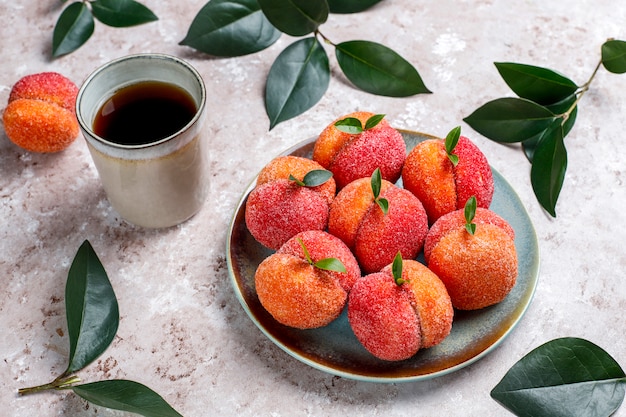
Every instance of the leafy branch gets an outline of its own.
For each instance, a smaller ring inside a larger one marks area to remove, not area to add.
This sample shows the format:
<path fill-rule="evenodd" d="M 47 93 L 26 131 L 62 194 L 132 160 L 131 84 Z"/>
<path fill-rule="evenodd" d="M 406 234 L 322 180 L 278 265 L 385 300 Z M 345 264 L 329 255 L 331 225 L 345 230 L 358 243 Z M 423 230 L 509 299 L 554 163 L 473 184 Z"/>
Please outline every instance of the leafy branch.
<path fill-rule="evenodd" d="M 531 164 L 531 183 L 537 200 L 550 215 L 556 218 L 556 204 L 563 185 L 567 167 L 567 152 L 564 139 L 573 127 L 575 122 L 579 103 L 587 91 L 601 67 L 612 73 L 619 74 L 626 72 L 626 42 L 610 39 L 603 44 L 601 50 L 601 58 L 587 82 L 579 86 L 568 78 L 552 70 L 540 67 L 515 63 L 494 63 L 504 81 L 518 97 L 508 97 L 496 99 L 484 104 L 463 120 L 475 130 L 491 140 L 502 143 L 513 143 L 520 142 L 528 160 Z"/>
<path fill-rule="evenodd" d="M 491 397 L 518 417 L 584 417 L 588 416 L 609 417 L 619 408 L 623 401 L 625 394 L 626 375 L 616 361 L 605 351 L 591 342 L 577 338 L 560 338 L 548 342 L 530 352 L 512 367 L 491 392 Z"/>
<path fill-rule="evenodd" d="M 267 77 L 265 89 L 265 105 L 270 123 L 270 130 L 280 123 L 303 113 L 314 106 L 325 94 L 330 82 L 330 69 L 329 58 L 322 43 L 332 46 L 338 63 L 344 75 L 356 87 L 371 94 L 395 97 L 405 97 L 429 92 L 416 69 L 407 61 L 388 47 L 372 41 L 357 40 L 335 43 L 320 31 L 320 26 L 326 22 L 330 13 L 356 13 L 364 10 L 381 1 L 330 0 L 210 0 L 195 17 L 185 38 L 179 43 L 214 56 L 232 57 L 250 54 L 264 50 L 276 42 L 283 33 L 299 38 L 284 49 L 273 63 Z"/>
<path fill-rule="evenodd" d="M 95 29 L 95 20 L 112 27 L 130 27 L 158 20 L 157 16 L 144 5 L 133 0 L 84 0 L 72 2 L 63 10 L 56 23 L 53 33 L 53 41 L 52 54 L 54 58 L 73 52 L 86 43 L 93 34 Z"/>
<path fill-rule="evenodd" d="M 65 299 L 67 322 L 70 345 L 69 364 L 65 371 L 51 382 L 43 385 L 18 389 L 18 395 L 24 395 L 51 390 L 72 390 L 75 394 L 92 403 L 103 407 L 135 413 L 148 417 L 183 417 L 160 396 L 149 388 L 137 382 L 125 380 L 112 380 L 83 384 L 75 374 L 98 358 L 108 347 L 114 338 L 119 324 L 119 312 L 117 300 L 105 270 L 89 242 L 85 241 L 78 250 L 70 268 L 65 290 Z"/>

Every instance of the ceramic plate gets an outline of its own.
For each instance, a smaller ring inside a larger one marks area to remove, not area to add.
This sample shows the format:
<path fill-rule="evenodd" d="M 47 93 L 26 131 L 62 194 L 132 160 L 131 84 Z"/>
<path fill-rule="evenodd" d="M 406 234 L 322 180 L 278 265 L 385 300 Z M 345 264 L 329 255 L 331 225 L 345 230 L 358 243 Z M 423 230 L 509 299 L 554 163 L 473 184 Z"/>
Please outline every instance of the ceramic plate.
<path fill-rule="evenodd" d="M 314 368 L 339 376 L 359 380 L 379 382 L 399 382 L 420 380 L 440 376 L 460 369 L 482 358 L 494 349 L 512 330 L 522 317 L 530 303 L 537 284 L 539 257 L 536 235 L 532 224 L 521 202 L 513 189 L 498 172 L 492 169 L 495 183 L 495 190 L 491 209 L 509 222 L 516 232 L 515 242 L 518 254 L 519 274 L 516 285 L 504 301 L 494 306 L 471 312 L 456 311 L 450 335 L 440 344 L 432 348 L 420 350 L 413 358 L 397 362 L 382 361 L 374 357 L 362 347 L 354 335 L 349 325 L 346 312 L 326 327 L 310 330 L 300 330 L 284 326 L 275 321 L 260 304 L 255 291 L 254 274 L 259 263 L 273 252 L 256 242 L 247 229 L 244 218 L 246 198 L 254 186 L 254 180 L 245 192 L 236 210 L 230 227 L 227 245 L 227 256 L 230 275 L 235 292 L 245 311 L 258 328 L 274 343 L 293 357 Z M 288 149 L 284 154 L 311 157 L 315 137 Z M 409 151 L 416 143 L 432 137 L 419 133 L 401 131 Z"/>

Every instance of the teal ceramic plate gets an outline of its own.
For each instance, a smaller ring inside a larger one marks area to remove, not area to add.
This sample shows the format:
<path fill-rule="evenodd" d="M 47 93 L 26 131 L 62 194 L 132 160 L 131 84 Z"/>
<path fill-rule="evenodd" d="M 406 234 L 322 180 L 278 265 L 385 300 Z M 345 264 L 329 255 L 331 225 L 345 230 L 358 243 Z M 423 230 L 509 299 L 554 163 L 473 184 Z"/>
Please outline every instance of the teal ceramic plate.
<path fill-rule="evenodd" d="M 258 328 L 274 343 L 296 359 L 317 369 L 339 376 L 359 380 L 378 382 L 394 382 L 415 381 L 439 376 L 456 371 L 482 358 L 494 349 L 513 329 L 523 316 L 532 299 L 537 284 L 539 261 L 538 245 L 533 225 L 516 193 L 499 173 L 493 170 L 495 189 L 493 201 L 490 208 L 509 222 L 516 232 L 515 244 L 518 252 L 519 272 L 516 286 L 503 302 L 479 311 L 467 312 L 456 311 L 450 335 L 440 344 L 432 348 L 421 350 L 410 359 L 397 362 L 382 361 L 374 357 L 361 346 L 350 328 L 345 311 L 340 317 L 326 327 L 312 330 L 300 330 L 287 327 L 276 322 L 262 307 L 255 292 L 254 273 L 259 263 L 272 252 L 256 242 L 246 228 L 244 216 L 246 198 L 254 186 L 254 181 L 245 192 L 236 210 L 230 227 L 227 245 L 227 256 L 230 275 L 235 292 L 245 311 Z M 283 153 L 307 157 L 311 156 L 314 143 L 314 138 L 299 144 Z M 408 151 L 417 143 L 432 137 L 419 133 L 402 131 Z"/>

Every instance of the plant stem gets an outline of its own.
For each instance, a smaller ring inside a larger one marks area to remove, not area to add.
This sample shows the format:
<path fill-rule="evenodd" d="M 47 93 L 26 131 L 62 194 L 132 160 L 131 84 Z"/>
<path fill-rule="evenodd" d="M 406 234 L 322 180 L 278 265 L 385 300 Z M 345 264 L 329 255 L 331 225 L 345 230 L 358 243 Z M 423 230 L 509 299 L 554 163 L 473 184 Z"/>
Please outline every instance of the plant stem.
<path fill-rule="evenodd" d="M 592 74 L 586 83 L 582 85 L 577 93 L 577 97 L 575 101 L 566 112 L 562 114 L 563 118 L 562 124 L 564 124 L 568 119 L 572 112 L 576 107 L 584 95 L 589 89 L 590 85 L 595 77 L 602 64 L 602 60 L 600 60 L 596 66 Z"/>
<path fill-rule="evenodd" d="M 74 384 L 80 382 L 80 378 L 76 376 L 69 376 L 67 377 L 60 377 L 49 383 L 37 386 L 25 388 L 21 388 L 17 391 L 19 395 L 24 395 L 31 394 L 48 390 L 58 390 L 69 389 Z"/>
<path fill-rule="evenodd" d="M 335 44 L 322 33 L 318 30 L 317 31 L 316 29 L 315 34 L 320 36 L 324 41 L 326 43 L 334 47 L 336 46 Z"/>

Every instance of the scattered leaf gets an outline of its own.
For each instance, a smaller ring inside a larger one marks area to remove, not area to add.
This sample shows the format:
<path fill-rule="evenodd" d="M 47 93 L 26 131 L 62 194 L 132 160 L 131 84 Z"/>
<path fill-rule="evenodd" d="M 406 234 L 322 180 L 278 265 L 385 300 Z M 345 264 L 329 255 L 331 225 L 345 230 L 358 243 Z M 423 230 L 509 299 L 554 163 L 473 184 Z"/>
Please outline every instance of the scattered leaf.
<path fill-rule="evenodd" d="M 329 12 L 328 3 L 324 1 L 298 0 L 257 0 L 263 12 L 268 19 L 278 30 L 292 36 L 303 36 L 314 32 L 322 23 L 326 22 Z"/>
<path fill-rule="evenodd" d="M 152 11 L 142 4 L 132 0 L 96 0 L 91 2 L 92 12 L 95 17 L 104 24 L 114 27 L 128 27 L 142 24 L 158 20 L 158 18 Z"/>
<path fill-rule="evenodd" d="M 567 153 L 564 144 L 564 132 L 560 122 L 557 121 L 546 133 L 535 150 L 531 170 L 531 183 L 537 199 L 544 209 L 554 217 L 556 217 L 556 204 L 563 184 L 567 166 Z"/>
<path fill-rule="evenodd" d="M 266 110 L 270 120 L 270 130 L 279 123 L 294 117 L 306 111 L 319 101 L 327 89 L 330 81 L 330 70 L 328 58 L 324 49 L 315 36 L 296 41 L 281 52 L 273 64 L 268 75 L 265 93 L 265 102 Z"/>
<path fill-rule="evenodd" d="M 626 73 L 626 42 L 619 40 L 609 40 L 602 45 L 601 52 L 601 61 L 604 67 L 610 72 L 618 74 Z"/>
<path fill-rule="evenodd" d="M 200 51 L 214 56 L 229 57 L 245 55 L 265 49 L 276 42 L 281 34 L 269 21 L 265 16 L 256 0 L 211 0 L 201 9 L 192 22 L 187 34 L 179 44 L 189 46 Z"/>
<path fill-rule="evenodd" d="M 507 143 L 520 142 L 531 138 L 547 129 L 558 117 L 545 107 L 526 99 L 516 98 L 501 98 L 486 103 L 463 120 L 475 130 L 491 140 Z"/>
<path fill-rule="evenodd" d="M 89 242 L 85 241 L 80 247 L 70 268 L 65 290 L 65 298 L 68 332 L 70 343 L 69 365 L 64 375 L 75 372 L 83 368 L 102 354 L 111 343 L 117 331 L 119 322 L 119 313 L 117 299 L 106 273 L 101 263 Z"/>
<path fill-rule="evenodd" d="M 136 382 L 125 380 L 108 380 L 97 382 L 73 386 L 72 389 L 77 395 L 93 404 L 104 407 L 138 414 L 147 417 L 181 417 L 183 416 L 174 409 L 159 395 L 148 387 Z"/>
<path fill-rule="evenodd" d="M 624 384 L 626 376 L 618 364 L 609 354 L 593 343 L 577 338 L 560 338 L 548 342 L 530 352 L 512 367 L 491 392 L 492 397 L 511 412 L 520 417 L 607 417 L 613 414 L 622 403 L 625 393 Z"/>
<path fill-rule="evenodd" d="M 417 70 L 407 61 L 388 47 L 374 42 L 357 40 L 345 42 L 336 45 L 336 57 L 341 68 L 346 77 L 357 87 L 367 92 L 377 95 L 395 97 L 405 97 L 417 94 L 430 92 L 425 86 Z"/>
<path fill-rule="evenodd" d="M 84 44 L 92 36 L 95 26 L 94 19 L 90 9 L 89 9 L 85 2 L 75 1 L 64 9 L 56 23 L 53 33 L 53 40 L 52 53 L 53 57 L 58 57 L 73 52 Z"/>
<path fill-rule="evenodd" d="M 494 63 L 497 69 L 504 80 L 507 84 L 519 97 L 530 100 L 542 105 L 547 105 L 559 102 L 575 94 L 578 88 L 574 82 L 562 75 L 550 69 L 528 65 L 507 62 L 505 63 Z"/>

